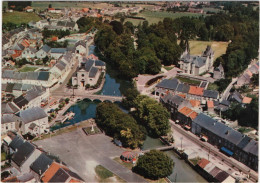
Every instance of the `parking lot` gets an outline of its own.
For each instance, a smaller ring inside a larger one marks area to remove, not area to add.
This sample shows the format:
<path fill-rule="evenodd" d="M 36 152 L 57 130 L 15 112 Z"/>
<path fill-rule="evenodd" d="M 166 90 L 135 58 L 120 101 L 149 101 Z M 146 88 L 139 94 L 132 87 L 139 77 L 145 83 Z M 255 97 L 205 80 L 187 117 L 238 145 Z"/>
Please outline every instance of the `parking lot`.
<path fill-rule="evenodd" d="M 35 144 L 41 147 L 46 151 L 56 155 L 57 156 L 68 165 L 71 169 L 76 171 L 84 180 L 88 182 L 92 182 L 97 181 L 96 176 L 94 169 L 96 165 L 101 165 L 108 169 L 112 172 L 117 175 L 122 179 L 128 182 L 146 182 L 143 178 L 135 174 L 131 171 L 113 160 L 114 157 L 120 156 L 125 149 L 115 146 L 112 142 L 112 138 L 108 137 L 103 134 L 98 134 L 94 135 L 86 136 L 80 127 L 78 130 L 68 133 L 67 133 L 44 140 L 36 141 Z"/>

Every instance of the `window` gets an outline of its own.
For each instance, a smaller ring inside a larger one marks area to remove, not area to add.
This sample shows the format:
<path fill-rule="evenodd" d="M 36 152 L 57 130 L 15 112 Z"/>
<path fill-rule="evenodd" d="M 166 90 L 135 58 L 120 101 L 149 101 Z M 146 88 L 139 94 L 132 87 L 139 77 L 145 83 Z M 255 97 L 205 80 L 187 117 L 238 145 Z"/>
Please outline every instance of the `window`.
<path fill-rule="evenodd" d="M 82 77 L 84 77 L 84 74 L 82 74 Z"/>

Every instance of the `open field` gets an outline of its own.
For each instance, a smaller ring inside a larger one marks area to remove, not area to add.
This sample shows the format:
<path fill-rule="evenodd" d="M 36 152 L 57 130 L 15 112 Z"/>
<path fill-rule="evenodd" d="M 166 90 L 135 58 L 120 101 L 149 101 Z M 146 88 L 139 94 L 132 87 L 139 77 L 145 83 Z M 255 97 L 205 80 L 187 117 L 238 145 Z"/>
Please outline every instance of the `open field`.
<path fill-rule="evenodd" d="M 50 4 L 51 4 L 53 8 L 94 8 L 101 9 L 103 8 L 112 7 L 112 5 L 107 3 L 103 3 L 89 2 L 68 2 L 70 1 L 62 2 L 57 2 L 51 1 L 53 2 L 44 1 L 46 2 L 37 1 L 33 1 L 32 3 L 32 7 L 38 10 L 43 10 L 49 7 L 47 6 Z"/>
<path fill-rule="evenodd" d="M 196 55 L 201 55 L 204 50 L 206 49 L 207 45 L 211 45 L 211 46 L 215 53 L 214 60 L 220 56 L 226 53 L 227 45 L 228 47 L 228 42 L 224 42 L 208 41 L 199 41 L 194 40 L 190 41 L 189 42 L 190 46 L 190 50 L 191 54 Z"/>
<path fill-rule="evenodd" d="M 39 16 L 32 12 L 31 13 L 27 12 L 21 12 L 16 11 L 12 12 L 9 12 L 3 13 L 3 23 L 11 22 L 12 23 L 17 24 L 26 23 L 26 24 L 30 22 L 31 21 L 39 21 L 41 18 Z"/>
<path fill-rule="evenodd" d="M 19 69 L 19 72 L 29 72 L 34 71 L 39 68 L 35 67 L 32 67 L 24 66 L 26 67 L 21 67 L 23 68 Z"/>

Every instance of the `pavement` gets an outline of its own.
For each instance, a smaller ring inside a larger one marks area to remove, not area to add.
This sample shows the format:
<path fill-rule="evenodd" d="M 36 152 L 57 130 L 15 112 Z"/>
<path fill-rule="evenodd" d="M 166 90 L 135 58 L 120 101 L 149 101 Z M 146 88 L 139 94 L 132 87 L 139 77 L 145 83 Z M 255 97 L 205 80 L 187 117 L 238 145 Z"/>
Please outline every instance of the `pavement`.
<path fill-rule="evenodd" d="M 172 126 L 173 136 L 175 141 L 174 146 L 180 149 L 184 149 L 186 152 L 190 152 L 190 153 L 192 157 L 190 157 L 191 159 L 199 156 L 199 157 L 207 159 L 213 163 L 221 169 L 224 170 L 235 178 L 238 177 L 242 180 L 242 179 L 247 177 L 248 173 L 249 173 L 248 170 L 250 170 L 250 176 L 251 174 L 253 178 L 257 180 L 258 174 L 249 168 L 247 166 L 236 160 L 234 158 L 228 157 L 219 151 L 219 149 L 210 144 L 206 142 L 202 142 L 197 136 L 193 134 L 189 131 L 184 130 L 181 126 L 176 124 L 171 120 L 170 121 L 170 122 Z M 248 180 L 248 182 L 252 182 L 252 180 Z M 238 169 L 242 170 L 241 173 Z M 231 166 L 234 165 L 235 167 Z"/>
<path fill-rule="evenodd" d="M 118 147 L 112 143 L 112 138 L 109 137 L 103 134 L 99 134 L 88 136 L 85 135 L 81 128 L 77 130 L 69 133 L 65 133 L 61 135 L 42 140 L 36 141 L 35 144 L 40 146 L 48 152 L 58 156 L 59 158 L 67 164 L 69 168 L 76 171 L 86 182 L 98 182 L 96 175 L 94 171 L 96 165 L 101 165 L 108 169 L 116 175 L 122 179 L 128 182 L 147 182 L 145 179 L 113 160 L 114 157 L 118 157 L 126 150 Z"/>

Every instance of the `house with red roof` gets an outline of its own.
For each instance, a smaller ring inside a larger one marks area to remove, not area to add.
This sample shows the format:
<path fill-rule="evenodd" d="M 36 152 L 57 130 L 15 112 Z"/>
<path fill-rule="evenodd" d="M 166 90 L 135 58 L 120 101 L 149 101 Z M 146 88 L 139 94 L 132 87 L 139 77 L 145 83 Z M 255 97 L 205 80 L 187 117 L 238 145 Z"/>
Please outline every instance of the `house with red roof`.
<path fill-rule="evenodd" d="M 177 118 L 179 121 L 179 123 L 183 125 L 185 129 L 190 130 L 192 122 L 192 120 L 196 118 L 198 114 L 198 113 L 188 107 L 184 106 L 186 107 L 181 108 L 178 112 Z"/>

